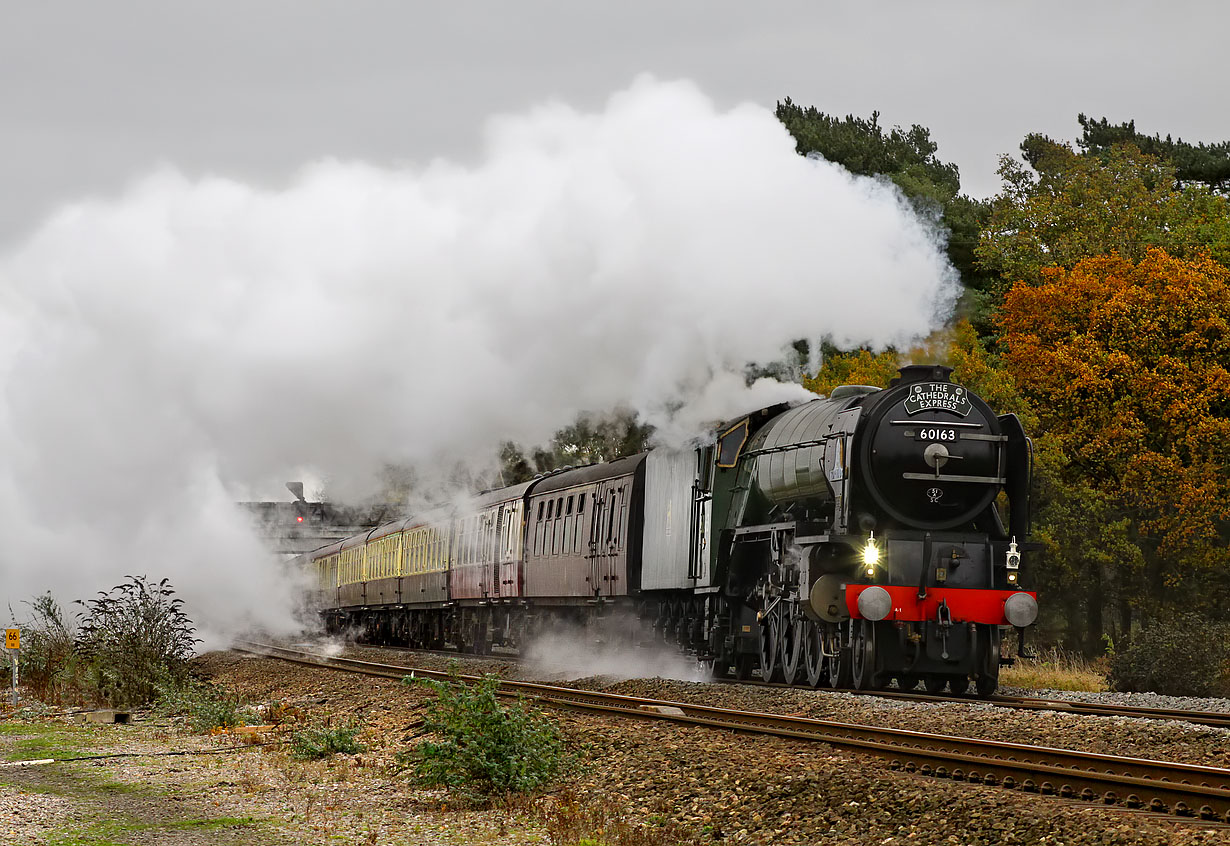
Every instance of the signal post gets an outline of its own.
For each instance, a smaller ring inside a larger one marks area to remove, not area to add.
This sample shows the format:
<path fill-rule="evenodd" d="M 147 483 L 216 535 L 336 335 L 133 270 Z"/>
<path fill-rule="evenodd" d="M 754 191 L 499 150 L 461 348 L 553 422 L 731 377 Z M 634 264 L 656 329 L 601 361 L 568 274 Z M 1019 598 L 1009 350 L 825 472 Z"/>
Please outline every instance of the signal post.
<path fill-rule="evenodd" d="M 16 709 L 18 700 L 18 656 L 20 648 L 20 628 L 7 628 L 5 632 L 5 646 L 10 658 L 12 670 L 12 704 Z"/>

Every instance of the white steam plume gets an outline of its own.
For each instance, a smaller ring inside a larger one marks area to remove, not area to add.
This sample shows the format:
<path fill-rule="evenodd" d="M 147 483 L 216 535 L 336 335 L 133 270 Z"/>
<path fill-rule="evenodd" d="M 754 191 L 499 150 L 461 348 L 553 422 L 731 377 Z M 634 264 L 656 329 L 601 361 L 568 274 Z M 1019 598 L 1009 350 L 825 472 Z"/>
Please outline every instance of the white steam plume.
<path fill-rule="evenodd" d="M 87 596 L 128 572 L 171 577 L 197 618 L 216 632 L 254 621 L 286 627 L 291 588 L 279 577 L 230 505 L 242 489 L 274 490 L 304 467 L 329 477 L 336 490 L 359 492 L 388 461 L 425 466 L 491 450 L 501 439 L 540 444 L 581 411 L 630 406 L 674 437 L 693 433 L 699 423 L 802 394 L 801 388 L 762 381 L 748 390 L 740 374 L 746 363 L 772 361 L 792 339 L 830 336 L 838 342 L 900 343 L 929 332 L 951 306 L 957 288 L 937 237 L 890 186 L 796 154 L 791 137 L 768 110 L 750 104 L 722 112 L 692 85 L 642 78 L 592 114 L 555 103 L 489 121 L 483 157 L 470 167 L 440 159 L 424 167 L 383 169 L 356 162 L 319 161 L 278 191 L 216 177 L 189 179 L 170 166 L 158 169 L 118 198 L 87 200 L 65 207 L 0 262 L 0 582 L 11 603 L 49 588 L 63 597 Z"/>

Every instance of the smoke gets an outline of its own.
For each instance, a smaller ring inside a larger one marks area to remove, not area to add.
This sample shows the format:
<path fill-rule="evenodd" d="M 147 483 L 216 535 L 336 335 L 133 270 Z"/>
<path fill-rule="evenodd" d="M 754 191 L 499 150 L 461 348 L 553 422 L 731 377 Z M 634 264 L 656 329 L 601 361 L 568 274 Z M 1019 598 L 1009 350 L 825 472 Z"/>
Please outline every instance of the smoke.
<path fill-rule="evenodd" d="M 445 159 L 391 169 L 340 161 L 317 161 L 276 191 L 160 166 L 117 197 L 88 199 L 65 206 L 0 262 L 0 574 L 10 603 L 49 588 L 64 597 L 88 595 L 129 572 L 171 577 L 199 621 L 218 633 L 258 622 L 282 631 L 291 625 L 292 586 L 269 561 L 231 503 L 307 473 L 328 478 L 334 495 L 361 495 L 389 462 L 427 469 L 493 452 L 500 440 L 539 444 L 582 411 L 634 407 L 669 439 L 682 440 L 715 419 L 804 394 L 800 387 L 763 380 L 748 388 L 741 374 L 749 362 L 772 362 L 792 339 L 828 337 L 839 343 L 902 344 L 931 330 L 950 309 L 957 289 L 938 238 L 892 187 L 795 154 L 792 139 L 766 108 L 748 105 L 721 111 L 691 83 L 662 83 L 646 76 L 590 114 L 556 102 L 488 122 L 483 155 L 468 166 Z"/>
<path fill-rule="evenodd" d="M 690 681 L 707 681 L 712 677 L 696 660 L 665 644 L 645 645 L 615 642 L 599 638 L 582 626 L 565 626 L 559 632 L 538 634 L 525 647 L 523 658 L 524 665 L 534 678 L 574 679 L 601 676 L 616 680 L 652 677 Z"/>

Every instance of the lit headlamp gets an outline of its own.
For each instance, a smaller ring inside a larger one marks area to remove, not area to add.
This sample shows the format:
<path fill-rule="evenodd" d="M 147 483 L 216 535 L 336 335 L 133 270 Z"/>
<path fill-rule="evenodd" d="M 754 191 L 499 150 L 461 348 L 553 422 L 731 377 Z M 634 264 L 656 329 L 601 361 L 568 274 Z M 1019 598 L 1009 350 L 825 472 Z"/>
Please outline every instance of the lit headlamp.
<path fill-rule="evenodd" d="M 867 543 L 864 548 L 862 554 L 865 571 L 866 576 L 871 577 L 875 576 L 875 569 L 880 559 L 880 552 L 875 542 L 874 536 L 874 532 L 872 532 Z"/>

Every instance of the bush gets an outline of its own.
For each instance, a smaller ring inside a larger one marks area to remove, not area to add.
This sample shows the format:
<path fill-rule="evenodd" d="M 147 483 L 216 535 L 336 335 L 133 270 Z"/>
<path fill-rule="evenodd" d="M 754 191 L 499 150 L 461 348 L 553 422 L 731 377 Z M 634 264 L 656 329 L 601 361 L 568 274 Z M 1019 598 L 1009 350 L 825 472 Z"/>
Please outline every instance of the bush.
<path fill-rule="evenodd" d="M 48 704 L 60 705 L 81 702 L 86 697 L 78 675 L 80 668 L 74 651 L 75 633 L 71 624 L 65 620 L 59 605 L 50 592 L 25 603 L 32 611 L 32 617 L 19 624 L 13 614 L 15 625 L 22 630 L 22 648 L 20 654 L 20 681 L 38 700 Z"/>
<path fill-rule="evenodd" d="M 187 664 L 197 642 L 194 627 L 181 608 L 182 600 L 173 597 L 174 591 L 166 578 L 152 585 L 143 577 L 128 576 L 128 581 L 88 601 L 78 601 L 84 608 L 76 641 L 76 650 L 85 664 L 85 680 L 98 698 L 113 705 L 136 706 L 153 701 L 161 690 L 183 682 L 187 675 Z"/>
<path fill-rule="evenodd" d="M 357 736 L 361 729 L 358 725 L 349 724 L 344 726 L 334 727 L 327 726 L 309 727 L 293 732 L 290 739 L 291 757 L 300 760 L 317 760 L 336 754 L 357 754 L 366 750 L 357 740 Z"/>
<path fill-rule="evenodd" d="M 1119 691 L 1148 691 L 1171 695 L 1204 696 L 1230 696 L 1230 625 L 1212 622 L 1193 615 L 1180 615 L 1174 618 L 1153 621 L 1134 636 L 1129 648 L 1112 656 L 1108 676 L 1112 689 Z"/>
<path fill-rule="evenodd" d="M 422 783 L 462 789 L 482 795 L 531 791 L 549 782 L 560 768 L 564 746 L 558 728 L 538 709 L 532 708 L 522 701 L 508 705 L 501 704 L 496 695 L 501 680 L 496 676 L 487 674 L 470 686 L 460 681 L 454 667 L 451 680 L 443 682 L 421 679 L 405 679 L 408 684 L 420 683 L 435 691 L 437 697 L 429 703 L 425 712 L 423 730 L 439 739 L 422 741 L 410 754 Z"/>

